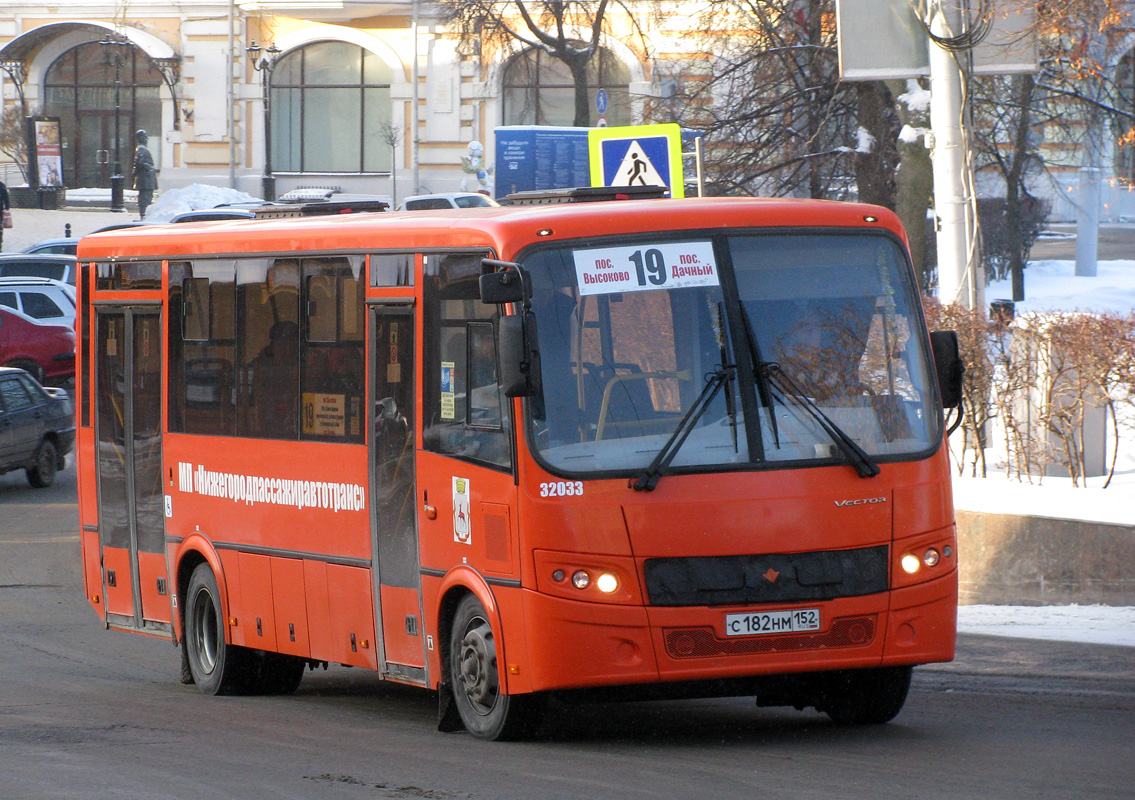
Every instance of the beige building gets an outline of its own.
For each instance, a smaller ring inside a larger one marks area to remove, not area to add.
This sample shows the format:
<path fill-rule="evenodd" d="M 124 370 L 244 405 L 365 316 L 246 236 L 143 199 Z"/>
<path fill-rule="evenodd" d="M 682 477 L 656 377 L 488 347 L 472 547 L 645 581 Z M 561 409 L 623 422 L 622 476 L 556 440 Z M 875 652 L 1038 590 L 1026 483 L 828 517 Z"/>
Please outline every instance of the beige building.
<path fill-rule="evenodd" d="M 518 42 L 499 46 L 443 29 L 428 3 L 409 0 L 267 0 L 263 2 L 102 2 L 7 0 L 0 22 L 0 88 L 5 106 L 61 119 L 63 182 L 69 188 L 110 186 L 112 175 L 121 174 L 129 188 L 135 130 L 146 130 L 160 172 L 159 189 L 166 190 L 196 183 L 232 187 L 260 197 L 274 178 L 276 196 L 298 187 L 326 187 L 391 196 L 479 187 L 476 178 L 461 168 L 471 142 L 481 142 L 491 171 L 495 128 L 501 125 L 571 125 L 573 107 L 570 75 L 561 63 Z M 603 121 L 614 126 L 642 121 L 650 99 L 666 93 L 668 81 L 655 77 L 655 65 L 681 49 L 680 31 L 666 29 L 667 19 L 680 26 L 684 15 L 655 15 L 660 3 L 650 1 L 635 30 L 613 12 L 589 81 L 595 94 L 602 87 L 611 100 Z M 23 181 L 9 164 L 6 178 L 11 186 Z"/>

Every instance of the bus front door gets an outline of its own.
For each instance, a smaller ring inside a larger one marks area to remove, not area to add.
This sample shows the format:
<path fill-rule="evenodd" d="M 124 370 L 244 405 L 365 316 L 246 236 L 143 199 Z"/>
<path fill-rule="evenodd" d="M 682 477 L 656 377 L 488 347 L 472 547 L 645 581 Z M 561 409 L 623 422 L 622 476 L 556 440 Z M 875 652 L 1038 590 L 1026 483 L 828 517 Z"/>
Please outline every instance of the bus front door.
<path fill-rule="evenodd" d="M 418 535 L 416 512 L 416 476 L 414 432 L 416 416 L 414 368 L 415 358 L 415 314 L 412 305 L 379 305 L 372 309 L 373 436 L 370 451 L 372 542 L 376 565 L 375 574 L 376 619 L 382 644 L 380 668 L 385 674 L 404 682 L 427 683 L 420 585 Z"/>
<path fill-rule="evenodd" d="M 96 400 L 98 454 L 99 534 L 107 626 L 172 634 L 168 577 L 165 556 L 164 494 L 162 480 L 162 386 L 161 317 L 158 309 L 141 306 L 97 309 Z"/>

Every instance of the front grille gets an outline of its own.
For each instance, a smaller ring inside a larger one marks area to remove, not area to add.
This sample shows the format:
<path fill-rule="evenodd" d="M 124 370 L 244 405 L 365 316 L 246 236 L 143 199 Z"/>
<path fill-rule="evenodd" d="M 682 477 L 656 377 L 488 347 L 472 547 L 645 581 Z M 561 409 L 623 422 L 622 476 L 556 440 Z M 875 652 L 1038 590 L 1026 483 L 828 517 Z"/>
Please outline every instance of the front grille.
<path fill-rule="evenodd" d="M 837 619 L 826 632 L 719 638 L 711 628 L 685 628 L 664 630 L 664 637 L 667 654 L 677 659 L 760 654 L 765 653 L 867 646 L 872 643 L 875 635 L 876 619 L 874 615 Z"/>
<path fill-rule="evenodd" d="M 689 606 L 746 605 L 823 600 L 885 592 L 888 587 L 888 546 L 882 545 L 877 547 L 799 553 L 706 557 L 662 558 L 647 559 L 644 565 L 647 593 L 650 604 L 656 606 Z"/>

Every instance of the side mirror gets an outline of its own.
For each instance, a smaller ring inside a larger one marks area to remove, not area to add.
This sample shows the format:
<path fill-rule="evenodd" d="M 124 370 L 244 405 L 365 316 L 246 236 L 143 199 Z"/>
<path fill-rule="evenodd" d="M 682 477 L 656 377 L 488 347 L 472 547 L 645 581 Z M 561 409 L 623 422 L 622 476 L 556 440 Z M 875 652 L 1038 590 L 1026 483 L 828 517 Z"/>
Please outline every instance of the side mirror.
<path fill-rule="evenodd" d="M 531 397 L 541 394 L 539 353 L 537 348 L 536 323 L 535 316 L 527 311 L 517 315 L 502 317 L 498 320 L 498 346 L 500 362 L 500 379 L 502 390 L 507 397 Z"/>
<path fill-rule="evenodd" d="M 486 304 L 498 304 L 522 302 L 531 298 L 530 284 L 526 272 L 517 264 L 489 259 L 482 259 L 482 265 L 495 271 L 480 276 L 479 287 L 481 301 Z"/>
<path fill-rule="evenodd" d="M 936 370 L 940 394 L 944 408 L 958 408 L 962 401 L 962 379 L 965 367 L 961 357 L 957 334 L 955 331 L 936 331 L 930 333 L 931 344 Z"/>

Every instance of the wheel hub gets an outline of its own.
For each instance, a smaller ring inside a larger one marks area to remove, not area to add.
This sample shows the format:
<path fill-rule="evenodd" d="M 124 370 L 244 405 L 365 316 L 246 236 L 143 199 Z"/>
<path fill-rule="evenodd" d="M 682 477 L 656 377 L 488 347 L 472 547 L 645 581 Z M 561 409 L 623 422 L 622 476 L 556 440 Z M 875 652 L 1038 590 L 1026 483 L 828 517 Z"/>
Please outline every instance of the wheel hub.
<path fill-rule="evenodd" d="M 478 713 L 487 714 L 492 708 L 499 693 L 495 648 L 490 626 L 482 620 L 470 626 L 461 642 L 459 661 L 459 674 L 462 685 L 462 689 Z"/>

